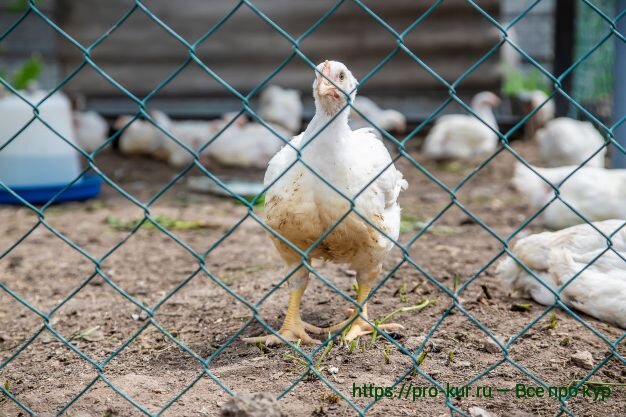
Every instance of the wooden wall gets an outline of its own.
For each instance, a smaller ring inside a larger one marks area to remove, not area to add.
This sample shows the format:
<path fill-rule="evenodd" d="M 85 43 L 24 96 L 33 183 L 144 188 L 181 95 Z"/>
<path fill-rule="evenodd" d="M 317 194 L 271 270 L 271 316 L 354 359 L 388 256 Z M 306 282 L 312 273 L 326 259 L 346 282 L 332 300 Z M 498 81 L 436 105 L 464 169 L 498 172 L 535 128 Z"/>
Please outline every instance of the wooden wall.
<path fill-rule="evenodd" d="M 92 59 L 108 74 L 139 98 L 148 94 L 181 65 L 189 55 L 189 50 L 137 7 L 132 15 L 91 52 Z M 275 69 L 292 52 L 292 45 L 244 4 L 225 24 L 196 49 L 196 54 L 209 67 L 241 93 L 247 93 Z M 436 10 L 404 38 L 404 44 L 425 63 L 451 83 L 498 42 L 498 34 L 484 17 L 464 0 L 445 0 Z M 350 0 L 346 0 L 333 15 L 299 46 L 314 63 L 327 59 L 342 60 L 360 80 L 397 46 L 396 40 L 386 29 Z M 393 101 L 414 97 L 434 105 L 447 97 L 447 90 L 440 82 L 401 51 L 361 89 L 361 93 Z M 112 28 L 123 15 L 134 7 L 133 0 L 56 0 L 55 10 L 59 26 L 84 45 L 90 45 Z M 143 4 L 188 42 L 194 42 L 210 29 L 239 2 L 232 0 L 144 0 Z M 198 104 L 203 103 L 200 114 L 220 111 L 215 102 L 231 108 L 234 104 L 228 92 L 193 62 L 154 98 L 153 102 L 174 103 L 181 113 L 198 113 Z M 294 37 L 298 37 L 335 4 L 337 0 L 255 0 L 260 10 Z M 109 112 L 136 107 L 130 100 L 124 99 L 121 92 L 91 68 L 85 68 L 66 86 L 69 92 L 85 94 L 92 102 Z M 402 31 L 430 7 L 435 0 L 373 0 L 364 2 L 398 31 Z M 481 66 L 456 89 L 467 96 L 479 90 L 499 90 L 497 56 Z M 301 89 L 308 98 L 313 77 L 312 70 L 297 57 L 273 80 L 276 84 Z M 84 61 L 77 47 L 60 38 L 57 45 L 62 73 L 68 74 Z M 476 1 L 487 12 L 496 17 L 499 13 L 499 0 Z"/>

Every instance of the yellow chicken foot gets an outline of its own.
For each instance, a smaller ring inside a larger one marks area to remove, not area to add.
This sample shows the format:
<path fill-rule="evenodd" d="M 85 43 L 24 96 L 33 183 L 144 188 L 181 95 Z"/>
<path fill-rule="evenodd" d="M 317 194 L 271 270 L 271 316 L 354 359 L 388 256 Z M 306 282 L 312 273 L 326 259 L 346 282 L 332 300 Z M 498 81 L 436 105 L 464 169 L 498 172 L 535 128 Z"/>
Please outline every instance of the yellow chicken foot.
<path fill-rule="evenodd" d="M 305 322 L 301 319 L 300 312 L 300 306 L 301 298 L 307 285 L 303 285 L 292 289 L 290 293 L 288 307 L 285 319 L 281 327 L 278 332 L 283 338 L 290 342 L 296 342 L 299 340 L 305 344 L 320 344 L 321 341 L 313 338 L 308 335 L 307 331 L 316 334 L 323 334 L 323 329 Z M 275 344 L 285 343 L 277 336 L 272 334 L 263 336 L 244 338 L 244 341 L 250 343 L 263 343 L 267 346 Z"/>
<path fill-rule="evenodd" d="M 373 333 L 374 329 L 372 325 L 362 318 L 368 318 L 367 311 L 367 303 L 362 305 L 362 317 L 358 315 L 358 309 L 350 309 L 350 317 L 342 322 L 338 324 L 328 327 L 322 329 L 324 333 L 335 332 L 341 329 L 354 319 L 354 317 L 357 317 L 347 329 L 348 329 L 345 339 L 349 342 L 359 337 Z M 357 302 L 361 304 L 366 298 L 371 290 L 371 287 L 363 284 L 360 284 L 358 289 Z M 395 323 L 387 323 L 377 325 L 378 329 L 386 332 L 391 331 L 395 331 L 405 329 L 402 325 Z"/>

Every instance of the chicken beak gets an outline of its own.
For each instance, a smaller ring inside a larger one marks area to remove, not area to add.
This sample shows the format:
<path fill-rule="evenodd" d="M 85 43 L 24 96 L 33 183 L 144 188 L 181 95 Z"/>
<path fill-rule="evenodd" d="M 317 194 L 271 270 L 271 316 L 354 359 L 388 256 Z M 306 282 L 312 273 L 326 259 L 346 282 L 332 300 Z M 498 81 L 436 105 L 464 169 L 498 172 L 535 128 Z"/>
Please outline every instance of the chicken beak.
<path fill-rule="evenodd" d="M 318 88 L 318 94 L 320 97 L 325 96 L 333 96 L 333 97 L 337 96 L 336 92 L 337 90 L 336 89 L 332 84 L 325 80 L 324 80 L 319 83 Z"/>
<path fill-rule="evenodd" d="M 330 65 L 328 61 L 325 61 L 321 71 L 323 75 L 319 75 L 318 89 L 318 95 L 321 97 L 325 96 L 329 96 L 338 97 L 337 90 L 333 84 L 328 81 L 328 78 L 330 78 Z"/>

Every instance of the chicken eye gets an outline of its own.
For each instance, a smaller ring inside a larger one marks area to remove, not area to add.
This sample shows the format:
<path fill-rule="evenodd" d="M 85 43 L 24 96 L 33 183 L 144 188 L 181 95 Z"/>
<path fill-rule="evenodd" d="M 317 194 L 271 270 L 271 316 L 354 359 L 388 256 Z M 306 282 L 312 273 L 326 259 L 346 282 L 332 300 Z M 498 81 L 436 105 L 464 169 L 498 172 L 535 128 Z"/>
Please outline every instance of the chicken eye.
<path fill-rule="evenodd" d="M 339 80 L 342 81 L 343 81 L 345 77 L 345 73 L 344 72 L 340 72 L 339 76 Z"/>

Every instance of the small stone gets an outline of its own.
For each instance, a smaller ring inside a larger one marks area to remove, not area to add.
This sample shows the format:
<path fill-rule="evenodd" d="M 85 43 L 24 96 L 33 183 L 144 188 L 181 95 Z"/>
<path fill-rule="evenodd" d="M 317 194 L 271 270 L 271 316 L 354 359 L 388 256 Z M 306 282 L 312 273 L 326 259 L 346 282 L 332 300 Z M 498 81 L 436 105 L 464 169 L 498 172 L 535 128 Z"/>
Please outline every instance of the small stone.
<path fill-rule="evenodd" d="M 467 361 L 459 361 L 457 362 L 453 362 L 453 368 L 467 368 L 471 367 L 471 363 Z"/>
<path fill-rule="evenodd" d="M 144 321 L 148 319 L 148 315 L 144 310 L 140 310 L 139 313 L 133 313 L 131 314 L 131 318 L 135 321 Z"/>
<path fill-rule="evenodd" d="M 330 374 L 337 374 L 339 372 L 339 368 L 335 366 L 329 366 L 328 370 Z"/>
<path fill-rule="evenodd" d="M 493 413 L 487 411 L 479 407 L 470 407 L 468 411 L 469 411 L 471 417 L 497 417 L 497 415 Z"/>
<path fill-rule="evenodd" d="M 424 342 L 425 338 L 424 336 L 411 336 L 404 342 L 404 346 L 410 350 L 414 350 L 421 346 Z M 441 352 L 443 343 L 441 339 L 431 337 L 428 340 L 425 347 L 427 349 L 431 352 L 436 353 Z"/>
<path fill-rule="evenodd" d="M 588 351 L 578 351 L 572 355 L 570 359 L 573 364 L 581 368 L 586 369 L 593 369 L 593 359 L 592 354 Z"/>
<path fill-rule="evenodd" d="M 483 343 L 483 348 L 486 352 L 491 353 L 498 353 L 502 352 L 501 348 L 500 347 L 491 337 L 486 337 Z M 501 343 L 500 338 L 497 338 Z"/>

